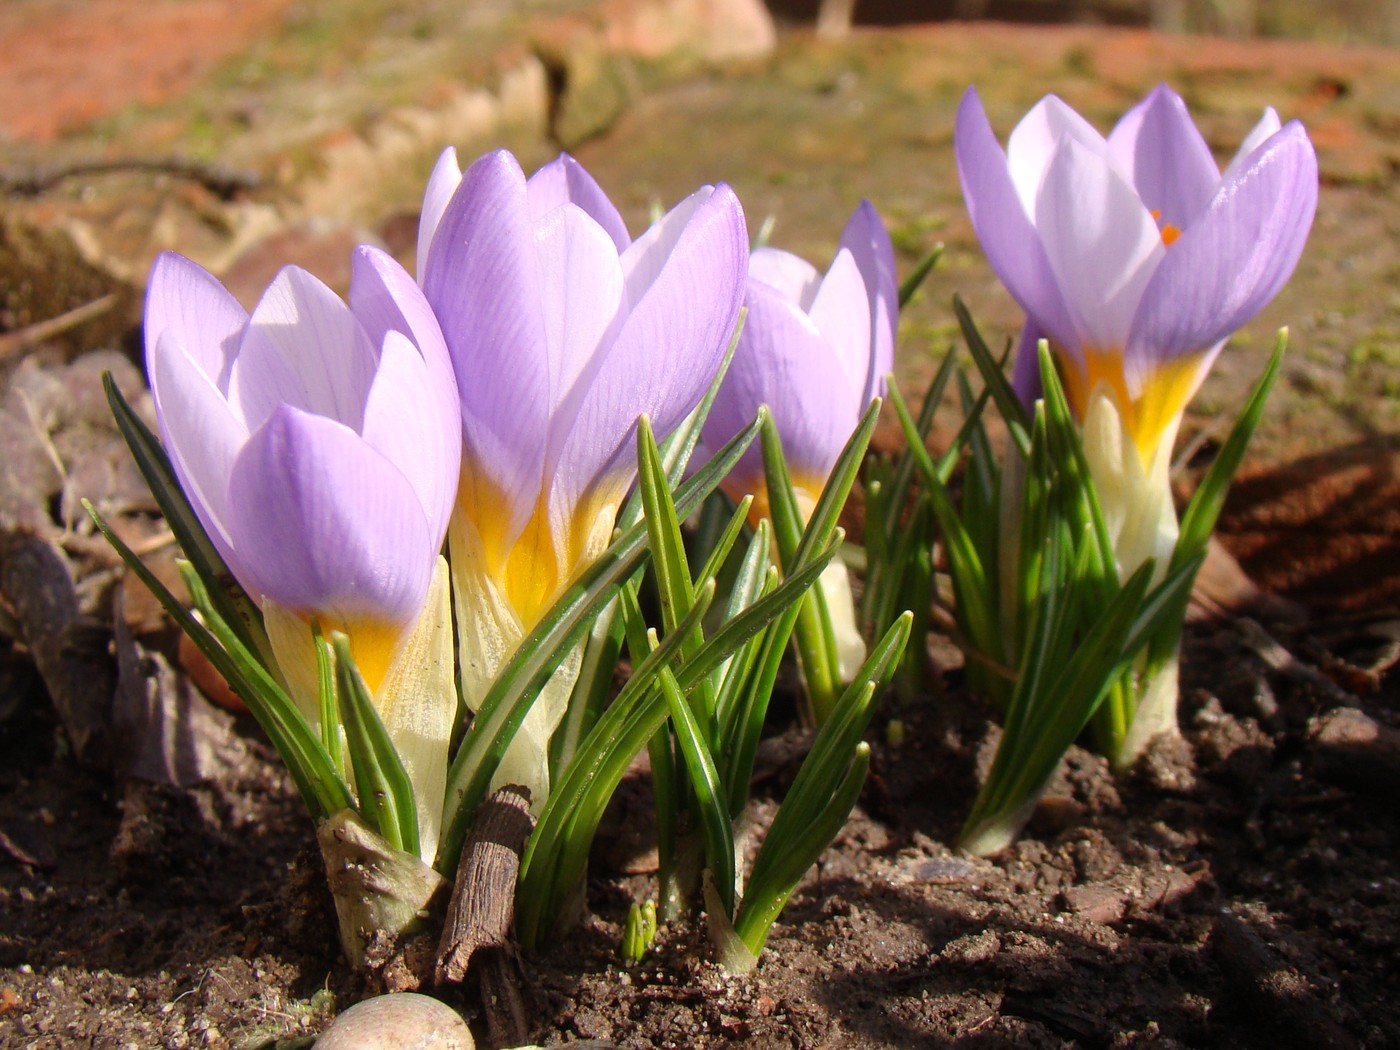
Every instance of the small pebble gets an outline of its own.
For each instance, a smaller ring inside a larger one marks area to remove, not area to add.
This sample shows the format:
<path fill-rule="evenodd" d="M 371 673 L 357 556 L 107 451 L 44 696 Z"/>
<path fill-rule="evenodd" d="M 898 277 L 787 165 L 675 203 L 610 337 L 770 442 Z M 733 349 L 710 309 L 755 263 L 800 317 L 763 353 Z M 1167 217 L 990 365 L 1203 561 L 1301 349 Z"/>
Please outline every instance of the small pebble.
<path fill-rule="evenodd" d="M 338 1016 L 332 1024 L 315 1042 L 313 1050 L 474 1050 L 474 1042 L 466 1022 L 447 1005 L 426 995 L 414 993 L 400 993 L 380 996 L 357 1003 Z"/>

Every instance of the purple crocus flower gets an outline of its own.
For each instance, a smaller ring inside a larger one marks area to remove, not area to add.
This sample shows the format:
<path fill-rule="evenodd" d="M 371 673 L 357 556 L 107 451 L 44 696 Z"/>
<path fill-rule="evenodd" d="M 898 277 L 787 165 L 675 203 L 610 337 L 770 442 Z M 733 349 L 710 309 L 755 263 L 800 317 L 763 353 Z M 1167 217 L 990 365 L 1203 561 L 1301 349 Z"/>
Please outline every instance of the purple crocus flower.
<path fill-rule="evenodd" d="M 1160 489 L 1180 417 L 1228 337 L 1266 305 L 1292 274 L 1310 229 L 1318 195 L 1317 158 L 1300 123 L 1283 125 L 1269 108 L 1222 175 L 1180 97 L 1163 84 L 1127 113 L 1106 139 L 1057 97 L 1048 95 L 1025 116 L 1001 150 L 974 89 L 968 89 L 959 109 L 955 135 L 957 161 L 971 219 L 994 270 L 1028 315 L 1015 368 L 1014 383 L 1027 402 L 1039 393 L 1035 341 L 1046 337 L 1057 360 L 1072 408 L 1089 433 L 1113 428 L 1095 426 L 1092 416 L 1111 410 L 1133 456 L 1110 449 L 1123 477 L 1097 479 L 1109 504 L 1140 499 L 1143 484 Z M 1163 553 L 1155 522 L 1126 520 L 1119 568 L 1129 574 L 1146 557 Z M 1175 542 L 1174 519 L 1160 540 Z"/>
<path fill-rule="evenodd" d="M 873 397 L 882 395 L 892 366 L 898 304 L 891 239 L 872 205 L 863 201 L 848 221 L 835 256 L 825 275 L 799 256 L 769 247 L 759 247 L 750 256 L 745 302 L 747 313 L 737 350 L 704 428 L 705 445 L 716 449 L 752 420 L 760 405 L 767 405 L 783 442 L 784 452 L 799 500 L 814 505 L 842 449 Z M 766 492 L 760 451 L 753 447 L 726 480 L 725 487 L 736 499 L 747 493 L 756 494 L 755 514 L 766 514 Z"/>
<path fill-rule="evenodd" d="M 862 201 L 848 222 L 826 275 L 795 254 L 762 246 L 750 256 L 745 302 L 747 312 L 739 344 L 703 431 L 707 447 L 718 448 L 753 419 L 760 405 L 767 405 L 779 434 L 800 510 L 809 516 L 843 448 L 872 399 L 883 394 L 891 370 L 898 305 L 892 244 L 874 206 Z M 820 577 L 836 640 L 840 675 L 849 681 L 865 657 L 865 646 L 857 626 L 846 566 L 836 559 Z M 760 450 L 751 448 L 723 483 L 726 491 L 736 500 L 749 493 L 755 497 L 750 517 L 756 521 L 770 512 Z"/>
<path fill-rule="evenodd" d="M 638 416 L 648 414 L 658 435 L 667 434 L 696 405 L 719 367 L 741 303 L 747 240 L 741 206 L 728 186 L 704 187 L 680 203 L 635 241 L 598 185 L 572 157 L 561 156 L 528 179 L 508 152 L 487 153 L 462 174 L 450 148 L 438 162 L 425 193 L 419 240 L 420 282 L 441 323 L 458 380 L 462 420 L 462 479 L 449 539 L 457 604 L 463 693 L 474 707 L 518 643 L 570 581 L 604 549 L 635 470 L 634 429 Z M 561 714 L 577 667 L 568 663 L 528 716 L 497 777 L 532 787 L 537 805 L 547 790 L 545 746 Z"/>
<path fill-rule="evenodd" d="M 1222 174 L 1180 97 L 1164 85 L 1154 89 L 1104 137 L 1058 98 L 1048 95 L 1024 117 L 1001 150 L 975 91 L 969 88 L 959 108 L 955 133 L 957 162 L 971 219 L 993 268 L 1027 315 L 1012 382 L 1027 403 L 1040 394 L 1036 342 L 1047 339 L 1082 433 L 1083 444 L 1123 579 L 1150 558 L 1164 574 L 1179 533 L 1169 483 L 1170 455 L 1182 414 L 1228 337 L 1269 303 L 1295 269 L 1313 219 L 1319 190 L 1315 151 L 1299 122 L 1283 125 L 1269 108 Z M 1133 686 L 1137 713 L 1114 761 L 1126 766 L 1156 734 L 1175 730 L 1177 667 L 1173 662 Z"/>
<path fill-rule="evenodd" d="M 299 705 L 314 723 L 318 707 L 310 621 L 348 634 L 354 656 L 392 734 L 405 722 L 417 740 L 439 725 L 441 755 L 430 759 L 403 754 L 411 773 L 444 764 L 454 707 L 449 655 L 446 680 L 429 682 L 399 658 L 430 643 L 415 632 L 449 630 L 445 568 L 436 569 L 458 481 L 461 446 L 455 379 L 439 327 L 420 290 L 398 264 L 380 250 L 362 245 L 354 256 L 349 306 L 316 278 L 295 266 L 282 269 L 249 315 L 210 273 L 174 252 L 160 255 L 150 276 L 145 313 L 146 357 L 161 435 L 181 486 L 209 536 L 241 585 L 261 607 L 275 655 Z"/>

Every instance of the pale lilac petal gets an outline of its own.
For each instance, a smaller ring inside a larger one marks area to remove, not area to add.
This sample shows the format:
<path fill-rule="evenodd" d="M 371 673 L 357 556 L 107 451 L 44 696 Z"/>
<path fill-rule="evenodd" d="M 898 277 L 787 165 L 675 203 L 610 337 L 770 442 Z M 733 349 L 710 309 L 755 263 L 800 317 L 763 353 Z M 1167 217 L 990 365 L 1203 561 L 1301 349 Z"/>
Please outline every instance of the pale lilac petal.
<path fill-rule="evenodd" d="M 175 327 L 167 327 L 148 355 L 148 369 L 164 446 L 183 492 L 218 551 L 236 577 L 242 579 L 241 560 L 237 555 L 227 528 L 227 486 L 232 464 L 249 433 L 201 364 L 187 352 Z"/>
<path fill-rule="evenodd" d="M 166 332 L 173 333 L 177 341 L 221 391 L 227 391 L 229 371 L 249 315 L 232 295 L 207 271 L 190 260 L 173 252 L 163 252 L 157 257 L 148 280 L 144 318 L 144 332 L 149 371 L 150 357 Z"/>
<path fill-rule="evenodd" d="M 1198 217 L 1209 202 L 1220 181 L 1219 170 L 1205 140 L 1193 122 L 1181 97 L 1164 85 L 1160 85 L 1122 118 L 1108 138 L 1112 156 L 1149 211 L 1158 212 L 1158 221 L 1183 229 Z"/>
<path fill-rule="evenodd" d="M 347 623 L 368 619 L 403 625 L 410 624 L 422 606 L 433 567 L 434 539 L 409 481 L 387 460 L 341 423 L 282 405 L 252 437 L 234 465 L 229 486 L 229 527 L 235 545 L 243 556 L 251 591 L 298 612 L 316 611 Z"/>
<path fill-rule="evenodd" d="M 865 279 L 849 249 L 841 247 L 822 282 L 809 314 L 817 330 L 835 353 L 839 371 L 826 377 L 827 381 L 839 382 L 848 399 L 854 403 L 866 388 L 871 364 L 872 317 Z M 752 319 L 746 319 L 745 329 Z"/>
<path fill-rule="evenodd" d="M 808 483 L 824 481 L 864 409 L 857 387 L 852 386 L 837 352 L 806 314 L 767 284 L 750 280 L 745 301 L 747 315 L 740 342 L 703 430 L 707 447 L 718 448 L 753 420 L 760 404 L 768 404 L 783 442 L 785 457 L 794 476 Z M 735 481 L 742 487 L 754 487 L 762 478 L 761 453 L 752 445 L 735 471 Z"/>
<path fill-rule="evenodd" d="M 1187 230 L 1168 251 L 1146 291 L 1133 324 L 1126 366 L 1133 387 L 1161 360 L 1200 351 L 1227 337 L 1267 304 L 1291 275 L 1303 248 L 1315 212 L 1318 189 L 1317 158 L 1303 128 L 1295 120 L 1253 152 L 1230 180 L 1223 184 L 1200 221 Z"/>
<path fill-rule="evenodd" d="M 424 401 L 432 396 L 433 377 L 424 359 L 407 337 L 394 330 L 384 338 L 379 369 L 366 402 L 362 439 L 398 468 L 416 492 L 431 533 L 440 547 L 452 511 L 459 476 L 462 441 L 455 414 L 442 417 L 425 410 Z"/>
<path fill-rule="evenodd" d="M 551 380 L 551 443 L 537 487 L 543 487 L 552 474 L 555 458 L 576 414 L 577 408 L 602 364 L 605 349 L 611 345 L 622 301 L 623 275 L 615 244 L 601 227 L 581 209 L 570 203 L 550 211 L 535 227 L 535 244 L 543 287 L 549 290 L 541 304 Z"/>
<path fill-rule="evenodd" d="M 809 311 L 822 281 L 822 275 L 810 262 L 790 252 L 767 246 L 763 246 L 754 250 L 750 257 L 748 274 L 750 278 L 761 281 L 780 292 L 786 299 L 804 311 Z"/>
<path fill-rule="evenodd" d="M 716 187 L 705 186 L 685 198 L 639 236 L 620 257 L 626 284 L 627 304 L 635 304 L 641 300 L 666 266 L 682 236 L 687 232 L 691 220 L 716 191 Z"/>
<path fill-rule="evenodd" d="M 1056 96 L 1048 95 L 1029 111 L 1009 136 L 1006 154 L 1009 171 L 1026 214 L 1034 216 L 1041 183 L 1062 139 L 1067 138 L 1075 140 L 1095 154 L 1106 155 L 1109 150 L 1103 136 L 1079 114 Z"/>
<path fill-rule="evenodd" d="M 356 431 L 361 426 L 364 401 L 375 372 L 378 352 L 346 304 L 322 282 L 300 267 L 289 266 L 278 272 L 252 313 L 230 376 L 229 398 L 252 432 L 280 405 L 287 404 L 340 421 Z"/>
<path fill-rule="evenodd" d="M 1047 255 L 1074 321 L 1080 347 L 1090 346 L 1101 351 L 1122 350 L 1140 297 L 1164 251 L 1158 228 L 1132 188 L 1104 157 L 1071 140 L 1065 140 L 1052 161 L 1038 200 L 1036 222 Z"/>
<path fill-rule="evenodd" d="M 565 153 L 560 156 L 534 173 L 527 182 L 527 194 L 532 219 L 537 222 L 553 209 L 572 203 L 580 208 L 596 222 L 611 238 L 619 255 L 632 242 L 621 216 L 611 201 L 588 172 L 572 157 Z"/>
<path fill-rule="evenodd" d="M 955 126 L 955 152 L 969 216 L 991 265 L 1018 304 L 1035 319 L 1058 345 L 1071 346 L 1076 336 L 1057 282 L 1029 214 L 1023 207 L 1008 172 L 1007 159 L 993 133 L 975 90 L 969 87 L 960 105 Z"/>
<path fill-rule="evenodd" d="M 455 148 L 447 147 L 440 155 L 429 178 L 425 191 L 420 214 L 416 255 L 416 274 L 420 283 L 424 278 L 430 246 L 444 212 L 462 178 Z"/>
<path fill-rule="evenodd" d="M 884 392 L 884 383 L 894 364 L 894 344 L 898 318 L 898 285 L 895 269 L 893 246 L 888 232 L 876 209 L 867 201 L 862 201 L 848 221 L 840 242 L 841 247 L 851 252 L 863 276 L 870 305 L 872 351 L 867 365 L 864 404 Z"/>
<path fill-rule="evenodd" d="M 1281 129 L 1281 122 L 1273 107 L 1267 107 L 1263 115 L 1241 144 L 1222 177 L 1222 182 L 1231 180 L 1242 163 L 1267 140 Z"/>
<path fill-rule="evenodd" d="M 586 491 L 598 484 L 625 488 L 631 475 L 633 428 L 638 415 L 649 413 L 658 437 L 668 434 L 698 402 L 713 379 L 733 331 L 744 290 L 748 258 L 747 233 L 741 208 L 732 190 L 722 184 L 690 208 L 684 229 L 666 237 L 675 245 L 661 266 L 643 263 L 658 272 L 631 311 L 579 407 L 578 416 L 562 447 L 552 504 L 567 515 Z"/>
<path fill-rule="evenodd" d="M 551 395 L 548 350 L 541 306 L 544 296 L 527 202 L 524 176 L 511 154 L 501 150 L 484 156 L 470 166 L 443 216 L 430 250 L 422 287 L 440 322 L 457 377 L 465 442 L 464 458 L 473 477 L 490 480 L 489 488 L 462 493 L 465 501 L 505 499 L 510 506 L 489 508 L 507 522 L 502 542 L 512 543 L 534 511 L 549 433 Z"/>
<path fill-rule="evenodd" d="M 418 349 L 427 371 L 425 381 L 412 402 L 416 425 L 435 427 L 433 445 L 450 449 L 447 461 L 455 484 L 462 443 L 461 410 L 455 374 L 439 325 L 424 295 L 399 264 L 385 252 L 368 245 L 360 245 L 353 255 L 349 302 L 374 346 L 381 348 L 390 332 L 405 334 Z M 447 524 L 430 515 L 435 531 Z M 369 426 L 367 409 L 366 432 Z"/>

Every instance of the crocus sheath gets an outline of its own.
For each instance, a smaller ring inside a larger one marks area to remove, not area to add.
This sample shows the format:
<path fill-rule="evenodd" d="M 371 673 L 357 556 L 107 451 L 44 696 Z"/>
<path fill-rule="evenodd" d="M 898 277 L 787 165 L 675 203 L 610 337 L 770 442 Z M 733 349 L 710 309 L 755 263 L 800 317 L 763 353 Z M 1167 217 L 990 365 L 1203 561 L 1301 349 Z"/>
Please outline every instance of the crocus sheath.
<path fill-rule="evenodd" d="M 1177 532 L 1167 481 L 1170 452 L 1182 414 L 1229 335 L 1260 311 L 1284 285 L 1299 259 L 1315 212 L 1318 187 L 1316 156 L 1300 123 L 1282 125 L 1272 109 L 1267 110 L 1222 175 L 1179 95 L 1160 85 L 1124 116 L 1106 139 L 1056 96 L 1047 96 L 1020 121 L 1003 152 L 973 88 L 960 104 L 955 134 L 956 155 L 969 214 L 993 268 L 1028 316 L 1012 378 L 1027 403 L 1040 393 L 1034 343 L 1049 340 L 1076 416 L 1081 421 L 1095 481 L 1116 539 L 1120 574 L 1125 578 L 1147 558 L 1169 557 Z"/>
<path fill-rule="evenodd" d="M 426 190 L 419 238 L 420 282 L 441 323 L 457 378 L 461 404 L 462 474 L 449 540 L 457 611 L 463 693 L 474 709 L 515 648 L 572 579 L 604 549 L 635 470 L 634 429 L 638 416 L 648 414 L 659 437 L 669 432 L 698 403 L 722 360 L 742 297 L 747 235 L 740 205 L 728 186 L 703 187 L 632 242 L 615 207 L 583 168 L 565 154 L 527 179 L 512 155 L 503 151 L 487 154 L 461 173 L 452 149 L 441 156 Z M 538 807 L 548 792 L 547 746 L 578 672 L 576 659 L 567 662 L 532 709 L 498 771 L 496 782 L 527 785 Z"/>
<path fill-rule="evenodd" d="M 421 634 L 448 631 L 445 574 L 439 555 L 454 499 L 460 464 L 460 420 L 453 373 L 439 327 L 419 288 L 399 265 L 378 249 L 363 245 L 355 252 L 348 305 L 305 270 L 287 266 L 272 281 L 250 316 L 210 273 L 174 252 L 160 255 L 150 276 L 145 315 L 146 355 L 161 435 L 179 481 L 204 527 L 241 585 L 261 607 L 279 665 L 299 705 L 314 725 L 319 714 L 315 653 L 310 624 L 347 634 L 360 669 L 417 788 L 424 856 L 433 856 L 455 703 L 451 663 L 422 665 L 422 653 L 443 644 Z"/>
<path fill-rule="evenodd" d="M 750 259 L 745 299 L 747 312 L 738 347 L 704 429 L 706 447 L 717 448 L 752 421 L 760 405 L 767 405 L 780 435 L 800 508 L 809 515 L 846 443 L 873 397 L 882 395 L 892 366 L 898 303 L 891 239 L 873 206 L 863 201 L 848 221 L 832 263 L 825 274 L 794 254 L 765 246 L 754 251 Z M 844 565 L 834 560 L 821 578 L 838 637 L 840 673 L 849 681 L 864 658 L 865 648 L 856 626 L 849 581 Z M 760 450 L 752 447 L 723 484 L 735 500 L 750 492 L 755 496 L 752 514 L 755 520 L 768 514 L 768 499 Z"/>

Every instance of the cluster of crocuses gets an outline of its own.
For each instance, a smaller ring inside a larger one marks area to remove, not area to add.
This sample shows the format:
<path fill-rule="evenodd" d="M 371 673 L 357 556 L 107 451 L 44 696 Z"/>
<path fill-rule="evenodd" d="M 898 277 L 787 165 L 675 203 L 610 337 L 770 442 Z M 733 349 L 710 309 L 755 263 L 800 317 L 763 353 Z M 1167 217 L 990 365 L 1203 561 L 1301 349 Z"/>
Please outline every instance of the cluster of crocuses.
<path fill-rule="evenodd" d="M 459 696 L 475 712 L 514 653 L 574 580 L 607 550 L 635 472 L 638 417 L 663 437 L 691 413 L 717 379 L 743 308 L 741 335 L 702 430 L 707 450 L 720 448 L 766 404 L 780 436 L 800 515 L 809 516 L 845 442 L 892 369 L 898 297 L 890 239 L 870 204 L 856 209 L 826 275 L 787 252 L 750 246 L 740 202 L 726 185 L 700 188 L 634 240 L 595 180 L 566 155 L 527 178 L 509 153 L 489 153 L 462 172 L 449 149 L 432 172 L 423 203 L 415 279 L 380 249 L 357 249 L 347 304 L 305 270 L 285 268 L 249 314 L 204 269 L 173 253 L 160 257 L 151 276 L 144 328 L 161 438 L 178 482 L 210 544 L 262 617 L 269 669 L 332 751 L 340 731 L 327 728 L 327 638 L 340 636 L 417 798 L 415 852 L 428 864 L 437 856 Z M 1027 314 L 1014 387 L 1029 406 L 1041 395 L 1036 345 L 1047 342 L 1073 413 L 1122 579 L 1150 558 L 1164 574 L 1177 534 L 1166 471 L 1183 409 L 1227 337 L 1276 294 L 1296 263 L 1316 204 L 1316 163 L 1303 130 L 1268 113 L 1222 176 L 1177 95 L 1159 87 L 1104 138 L 1056 98 L 1044 99 L 1016 129 L 1003 153 L 973 92 L 962 103 L 956 133 L 958 165 L 974 225 L 998 274 Z M 580 659 L 564 657 L 499 759 L 494 782 L 527 786 L 537 809 L 550 790 L 549 742 L 569 702 Z M 849 679 L 865 654 L 843 569 L 828 569 L 822 602 L 835 677 Z M 1170 728 L 1175 676 L 1143 685 L 1134 739 Z M 752 449 L 723 483 L 735 500 L 752 493 L 752 521 L 769 514 L 763 459 Z M 810 690 L 819 720 L 834 688 L 803 663 Z"/>

